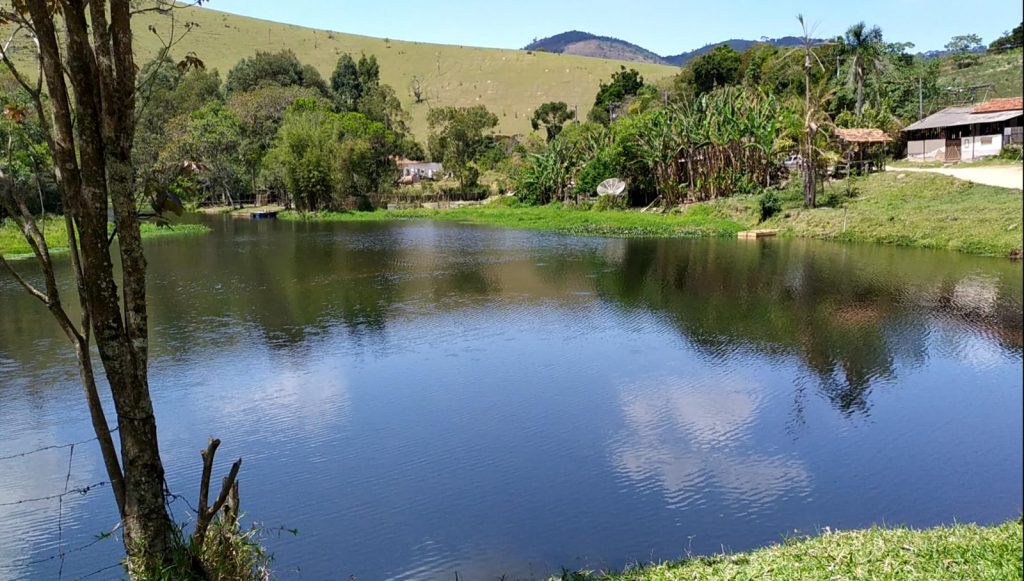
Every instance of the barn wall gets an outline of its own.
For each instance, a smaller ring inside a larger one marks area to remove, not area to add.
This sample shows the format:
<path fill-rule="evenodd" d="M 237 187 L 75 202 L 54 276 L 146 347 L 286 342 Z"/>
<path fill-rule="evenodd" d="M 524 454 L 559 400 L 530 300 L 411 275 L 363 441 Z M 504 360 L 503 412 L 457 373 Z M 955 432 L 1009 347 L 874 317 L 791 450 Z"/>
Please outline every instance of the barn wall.
<path fill-rule="evenodd" d="M 961 160 L 966 161 L 997 155 L 1001 152 L 1003 135 L 999 134 L 992 134 L 973 137 L 963 137 L 961 140 Z"/>
<path fill-rule="evenodd" d="M 944 159 L 945 153 L 945 139 L 928 139 L 926 140 L 915 140 L 907 142 L 907 149 L 908 159 L 912 160 L 925 161 L 938 159 L 939 160 Z"/>

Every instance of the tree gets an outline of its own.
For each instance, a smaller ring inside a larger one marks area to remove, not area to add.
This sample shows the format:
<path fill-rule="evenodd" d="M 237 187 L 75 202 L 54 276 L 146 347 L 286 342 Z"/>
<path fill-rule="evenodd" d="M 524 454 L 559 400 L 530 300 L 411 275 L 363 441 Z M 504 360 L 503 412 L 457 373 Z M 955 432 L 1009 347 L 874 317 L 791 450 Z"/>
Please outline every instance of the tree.
<path fill-rule="evenodd" d="M 350 54 L 346 53 L 340 56 L 331 77 L 331 86 L 336 108 L 340 112 L 358 111 L 361 101 L 379 86 L 379 65 L 374 55 L 367 57 L 364 53 L 357 62 Z"/>
<path fill-rule="evenodd" d="M 976 64 L 979 60 L 978 52 L 984 49 L 981 37 L 975 34 L 953 36 L 950 41 L 945 46 L 946 50 L 951 52 L 953 61 L 958 69 L 967 68 Z"/>
<path fill-rule="evenodd" d="M 70 261 L 82 310 L 82 319 L 77 325 L 64 308 L 46 239 L 19 196 L 2 196 L 2 201 L 25 234 L 42 275 L 42 289 L 22 276 L 1 257 L 0 262 L 23 288 L 49 309 L 74 349 L 93 424 L 121 518 L 129 569 L 134 574 L 153 574 L 172 563 L 174 530 L 165 506 L 164 475 L 148 381 L 148 317 L 146 299 L 146 268 L 136 204 L 132 153 L 136 108 L 136 70 L 133 53 L 132 8 L 130 0 L 60 1 L 58 15 L 47 0 L 27 0 L 2 9 L 0 20 L 33 35 L 39 71 L 35 81 L 22 74 L 5 48 L 2 60 L 28 95 L 40 120 L 45 120 L 46 143 L 60 171 L 55 173 L 64 206 Z M 113 399 L 121 446 L 120 459 L 115 451 L 92 368 L 89 349 L 94 339 Z M 107 215 L 111 206 L 116 227 L 119 274 L 115 269 L 108 238 Z M 45 81 L 47 98 L 42 98 Z"/>
<path fill-rule="evenodd" d="M 339 161 L 343 175 L 343 183 L 349 183 L 359 186 L 358 190 L 342 188 L 344 194 L 349 196 L 380 192 L 390 187 L 398 179 L 397 166 L 393 158 L 403 150 L 403 136 L 392 131 L 383 123 L 359 113 L 347 113 L 339 116 L 338 137 L 342 146 L 339 156 Z M 344 182 L 349 176 L 353 178 L 351 182 Z"/>
<path fill-rule="evenodd" d="M 379 66 L 375 54 L 368 57 L 363 53 L 357 63 L 357 71 L 360 84 L 364 91 L 365 91 L 379 84 Z"/>
<path fill-rule="evenodd" d="M 858 118 L 862 115 L 864 106 L 864 90 L 866 77 L 869 72 L 878 71 L 884 69 L 884 48 L 882 30 L 876 26 L 868 28 L 864 22 L 859 22 L 848 29 L 843 39 L 843 52 L 849 60 L 849 82 L 854 87 L 856 94 L 855 113 Z"/>
<path fill-rule="evenodd" d="M 375 121 L 382 123 L 390 130 L 403 135 L 408 132 L 408 126 L 409 114 L 403 110 L 400 102 L 391 86 L 384 84 L 373 84 L 366 89 L 358 103 L 356 111 Z"/>
<path fill-rule="evenodd" d="M 362 89 L 356 63 L 350 54 L 344 53 L 339 58 L 331 78 L 331 87 L 335 104 L 338 111 L 351 111 L 355 110 L 362 93 Z"/>
<path fill-rule="evenodd" d="M 1012 48 L 1019 48 L 1024 46 L 1024 22 L 1016 27 L 1011 31 L 1006 32 L 989 45 L 989 50 L 1006 50 Z"/>
<path fill-rule="evenodd" d="M 234 486 L 241 460 L 235 462 L 214 505 L 206 505 L 216 441 L 203 453 L 204 467 L 196 529 L 183 560 L 178 552 L 183 542 L 166 509 L 164 474 L 148 380 L 148 317 L 146 296 L 146 262 L 142 247 L 133 148 L 136 124 L 138 90 L 131 23 L 134 3 L 129 0 L 20 0 L 0 9 L 0 23 L 30 36 L 38 71 L 31 78 L 21 73 L 10 51 L 11 39 L 1 45 L 0 58 L 28 98 L 30 108 L 39 121 L 44 144 L 55 162 L 54 177 L 61 197 L 70 266 L 81 319 L 76 323 L 65 309 L 47 239 L 8 174 L 0 175 L 0 203 L 21 229 L 39 269 L 39 284 L 23 275 L 0 256 L 0 263 L 23 289 L 46 306 L 72 346 L 96 438 L 119 513 L 129 575 L 139 578 L 210 578 L 202 559 L 206 527 Z M 94 340 L 113 401 L 121 452 L 117 454 L 97 384 L 90 352 Z M 155 209 L 171 205 L 166 196 L 149 199 Z M 161 53 L 167 55 L 175 38 L 162 42 Z M 170 16 L 174 23 L 173 6 L 160 5 Z M 113 215 L 113 233 L 108 231 L 108 211 Z M 116 260 L 111 242 L 117 237 Z M 176 66 L 187 68 L 187 58 Z"/>
<path fill-rule="evenodd" d="M 298 99 L 286 114 L 278 133 L 275 147 L 268 155 L 271 163 L 282 169 L 286 186 L 297 208 L 303 211 L 318 211 L 330 207 L 339 179 L 335 162 L 338 156 L 337 142 L 338 128 L 337 115 L 311 99 Z"/>
<path fill-rule="evenodd" d="M 693 82 L 698 94 L 710 92 L 716 87 L 737 84 L 740 79 L 741 56 L 727 44 L 720 44 L 709 52 L 696 58 L 690 66 L 693 73 Z"/>
<path fill-rule="evenodd" d="M 0 118 L 0 144 L 5 144 L 5 154 L 0 162 L 8 180 L 6 185 L 19 190 L 17 195 L 25 199 L 33 212 L 39 212 L 45 221 L 47 209 L 58 209 L 59 201 L 49 178 L 53 169 L 51 157 L 45 141 L 44 126 L 32 109 L 30 100 L 12 78 L 6 77 L 0 88 L 0 100 L 3 104 L 3 112 Z M 0 203 L 0 221 L 6 216 L 4 205 Z"/>
<path fill-rule="evenodd" d="M 229 71 L 225 88 L 227 93 L 252 91 L 260 87 L 269 85 L 288 86 L 299 86 L 313 88 L 327 95 L 327 86 L 320 74 L 314 67 L 302 64 L 293 51 L 287 49 L 276 53 L 257 51 L 254 56 L 242 59 Z"/>
<path fill-rule="evenodd" d="M 249 180 L 251 190 L 255 192 L 257 188 L 257 181 L 267 153 L 273 146 L 279 129 L 288 110 L 296 100 L 304 98 L 317 100 L 322 98 L 314 89 L 293 86 L 289 87 L 267 86 L 250 92 L 232 94 L 228 101 L 227 106 L 240 123 L 241 139 L 239 146 L 240 152 Z"/>
<path fill-rule="evenodd" d="M 420 78 L 417 76 L 413 76 L 412 80 L 410 81 L 409 88 L 410 93 L 417 105 L 424 101 L 424 90 Z"/>
<path fill-rule="evenodd" d="M 462 190 L 476 187 L 479 176 L 479 171 L 475 163 L 484 152 L 489 142 L 490 133 L 497 124 L 499 118 L 481 105 L 465 108 L 448 107 L 431 109 L 428 114 L 428 122 L 431 133 L 428 145 L 432 159 L 441 161 L 446 169 L 454 173 Z"/>
<path fill-rule="evenodd" d="M 613 74 L 610 83 L 606 84 L 601 81 L 594 105 L 588 115 L 588 120 L 606 125 L 612 121 L 612 110 L 625 105 L 626 100 L 637 95 L 644 83 L 643 78 L 636 69 L 626 69 L 625 66 L 620 66 L 620 70 Z"/>
<path fill-rule="evenodd" d="M 802 33 L 800 50 L 803 54 L 804 92 L 804 102 L 800 148 L 802 163 L 804 206 L 811 209 L 816 206 L 818 167 L 816 156 L 818 152 L 818 141 L 822 127 L 827 119 L 819 89 L 815 87 L 813 75 L 816 63 L 818 69 L 825 69 L 814 50 L 814 41 L 802 14 L 797 17 Z"/>
<path fill-rule="evenodd" d="M 176 125 L 171 120 L 202 108 L 211 102 L 221 100 L 221 82 L 218 72 L 205 70 L 198 62 L 188 67 L 179 67 L 168 54 L 163 54 L 144 65 L 140 71 L 139 92 L 143 99 L 138 116 L 135 141 L 133 149 L 133 162 L 143 190 L 147 187 L 146 180 L 162 173 L 165 168 L 158 168 L 157 164 L 160 154 L 169 144 L 168 129 Z"/>
<path fill-rule="evenodd" d="M 545 103 L 536 109 L 531 119 L 531 125 L 534 130 L 539 130 L 542 125 L 546 129 L 547 142 L 551 142 L 562 130 L 564 123 L 574 118 L 574 115 L 566 103 L 561 102 L 549 102 Z"/>
<path fill-rule="evenodd" d="M 178 167 L 185 161 L 197 168 L 191 179 L 198 179 L 201 185 L 201 195 L 192 201 L 199 201 L 211 195 L 219 195 L 222 201 L 233 206 L 241 202 L 239 194 L 248 189 L 243 152 L 238 145 L 243 141 L 241 127 L 238 118 L 219 101 L 174 120 L 178 129 L 171 131 L 170 142 L 161 155 L 161 165 L 165 167 Z"/>

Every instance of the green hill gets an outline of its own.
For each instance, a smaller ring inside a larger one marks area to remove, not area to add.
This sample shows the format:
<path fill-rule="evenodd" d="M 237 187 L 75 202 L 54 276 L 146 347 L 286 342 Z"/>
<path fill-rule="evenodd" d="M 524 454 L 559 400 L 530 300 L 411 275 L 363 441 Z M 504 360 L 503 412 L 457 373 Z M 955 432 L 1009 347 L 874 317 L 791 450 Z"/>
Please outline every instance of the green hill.
<path fill-rule="evenodd" d="M 938 87 L 943 88 L 974 86 L 987 83 L 995 84 L 994 90 L 989 93 L 989 97 L 1006 97 L 1021 96 L 1024 79 L 1024 58 L 1021 48 L 1000 53 L 988 53 L 980 55 L 978 64 L 962 69 L 957 69 L 951 58 L 944 57 L 941 64 L 941 70 Z M 978 97 L 985 96 L 983 92 Z"/>
<path fill-rule="evenodd" d="M 177 57 L 194 50 L 210 69 L 217 68 L 223 77 L 238 60 L 259 51 L 293 50 L 302 62 L 312 64 L 328 79 L 340 54 L 344 52 L 374 54 L 381 65 L 381 81 L 392 85 L 412 118 L 411 128 L 420 140 L 427 135 L 426 116 L 429 107 L 484 105 L 499 117 L 499 133 L 524 134 L 530 131 L 529 120 L 534 108 L 547 101 L 562 101 L 577 106 L 582 117 L 591 108 L 600 80 L 606 80 L 623 64 L 637 68 L 646 79 L 655 80 L 677 73 L 676 67 L 528 51 L 478 48 L 391 40 L 307 28 L 234 15 L 205 8 L 181 8 L 176 17 L 179 22 L 192 21 L 199 25 L 174 49 Z M 170 17 L 151 12 L 135 16 L 137 62 L 141 64 L 150 59 L 160 47 L 157 37 L 147 28 L 154 24 L 163 35 L 169 29 Z M 418 76 L 426 102 L 415 104 L 408 86 Z"/>

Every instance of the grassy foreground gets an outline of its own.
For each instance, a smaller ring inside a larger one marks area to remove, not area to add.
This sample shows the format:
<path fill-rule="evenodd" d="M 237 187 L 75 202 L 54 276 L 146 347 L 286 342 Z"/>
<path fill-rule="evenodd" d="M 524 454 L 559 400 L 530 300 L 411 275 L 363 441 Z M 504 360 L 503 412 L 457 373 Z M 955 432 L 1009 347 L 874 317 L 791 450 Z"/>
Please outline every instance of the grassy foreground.
<path fill-rule="evenodd" d="M 901 528 L 884 528 L 826 533 L 813 538 L 794 540 L 746 553 L 697 558 L 676 563 L 669 563 L 633 568 L 620 573 L 569 573 L 562 576 L 562 580 L 606 579 L 610 581 L 737 580 L 783 579 L 787 580 L 820 579 L 850 580 L 854 579 L 921 580 L 957 579 L 978 581 L 1022 579 L 1024 555 L 1021 520 L 1017 520 L 996 526 L 959 525 L 921 530 Z"/>
<path fill-rule="evenodd" d="M 0 221 L 0 256 L 7 258 L 15 258 L 31 255 L 32 251 L 26 242 L 22 234 L 12 220 Z M 162 236 L 205 233 L 210 231 L 208 227 L 197 224 L 178 224 L 168 227 L 160 227 L 151 223 L 142 223 L 141 228 L 141 234 L 144 239 Z M 59 216 L 50 216 L 41 225 L 51 253 L 66 250 L 67 246 L 67 237 L 63 218 Z"/>
<path fill-rule="evenodd" d="M 1021 251 L 1024 205 L 1020 191 L 975 184 L 939 174 L 904 172 L 896 170 L 828 185 L 819 201 L 831 205 L 810 210 L 803 209 L 799 183 L 778 193 L 783 210 L 767 221 L 759 224 L 759 196 L 738 196 L 690 206 L 687 210 L 661 214 L 619 211 L 577 210 L 555 204 L 542 207 L 511 207 L 503 203 L 446 210 L 409 210 L 304 214 L 286 211 L 280 217 L 287 220 L 340 221 L 377 221 L 393 219 L 432 219 L 498 226 L 552 231 L 573 235 L 677 237 L 735 236 L 738 231 L 753 228 L 778 228 L 783 235 L 854 242 L 868 242 L 957 251 L 982 255 L 1005 256 Z"/>

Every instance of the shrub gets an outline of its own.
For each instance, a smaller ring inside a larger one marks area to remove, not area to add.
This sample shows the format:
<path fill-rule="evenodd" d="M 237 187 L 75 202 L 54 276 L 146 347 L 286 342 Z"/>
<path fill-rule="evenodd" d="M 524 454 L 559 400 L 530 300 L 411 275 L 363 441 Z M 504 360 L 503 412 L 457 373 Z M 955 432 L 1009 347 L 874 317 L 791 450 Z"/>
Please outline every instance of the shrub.
<path fill-rule="evenodd" d="M 842 181 L 842 185 L 838 187 L 829 187 L 822 196 L 817 199 L 818 206 L 835 208 L 842 207 L 849 200 L 858 196 L 860 192 L 856 184 L 856 178 L 851 177 Z"/>
<path fill-rule="evenodd" d="M 585 164 L 576 177 L 576 182 L 574 190 L 577 194 L 589 196 L 595 193 L 598 185 L 605 180 L 615 176 L 615 169 L 607 154 L 602 151 L 594 158 Z"/>
<path fill-rule="evenodd" d="M 760 217 L 760 221 L 763 222 L 780 212 L 782 208 L 781 200 L 774 190 L 768 190 L 761 195 L 758 199 Z"/>
<path fill-rule="evenodd" d="M 1004 146 L 997 158 L 1002 160 L 1021 161 L 1022 157 L 1022 146 L 1018 144 L 1009 144 Z"/>
<path fill-rule="evenodd" d="M 605 195 L 597 198 L 593 205 L 593 210 L 601 211 L 610 210 L 623 210 L 627 208 L 627 197 L 624 195 Z"/>

